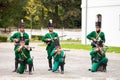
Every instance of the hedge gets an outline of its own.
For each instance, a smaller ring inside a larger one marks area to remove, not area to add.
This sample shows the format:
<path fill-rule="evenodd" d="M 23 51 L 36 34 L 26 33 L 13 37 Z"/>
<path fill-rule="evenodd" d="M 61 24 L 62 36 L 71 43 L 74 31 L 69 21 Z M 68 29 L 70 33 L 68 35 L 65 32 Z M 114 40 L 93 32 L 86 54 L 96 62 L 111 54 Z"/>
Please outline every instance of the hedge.
<path fill-rule="evenodd" d="M 0 36 L 0 42 L 7 42 L 7 36 Z"/>
<path fill-rule="evenodd" d="M 42 40 L 42 37 L 44 36 L 40 35 L 33 35 L 30 37 L 34 40 Z"/>

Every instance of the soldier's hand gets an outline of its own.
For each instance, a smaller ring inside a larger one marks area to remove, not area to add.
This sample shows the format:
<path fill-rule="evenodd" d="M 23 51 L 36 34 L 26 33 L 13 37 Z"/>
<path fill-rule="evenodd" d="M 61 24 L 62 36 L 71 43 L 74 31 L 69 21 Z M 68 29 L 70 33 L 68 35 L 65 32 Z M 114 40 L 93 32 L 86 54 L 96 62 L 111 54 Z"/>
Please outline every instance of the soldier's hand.
<path fill-rule="evenodd" d="M 20 48 L 23 48 L 23 46 L 20 46 Z"/>
<path fill-rule="evenodd" d="M 33 49 L 29 46 L 25 45 L 24 47 L 29 50 L 31 50 Z"/>
<path fill-rule="evenodd" d="M 16 42 L 20 41 L 17 39 L 12 40 L 15 42 Z"/>
<path fill-rule="evenodd" d="M 96 39 L 91 39 L 95 42 L 96 42 Z"/>
<path fill-rule="evenodd" d="M 54 54 L 58 53 L 57 52 L 57 50 L 55 50 Z"/>
<path fill-rule="evenodd" d="M 55 37 L 54 40 L 57 40 L 59 38 Z"/>
<path fill-rule="evenodd" d="M 24 46 L 20 46 L 18 49 L 18 52 L 20 52 L 23 47 Z"/>
<path fill-rule="evenodd" d="M 99 48 L 97 48 L 96 47 L 95 52 L 99 51 Z"/>
<path fill-rule="evenodd" d="M 49 41 L 52 40 L 48 38 L 45 40 Z"/>
<path fill-rule="evenodd" d="M 98 41 L 101 41 L 101 38 L 99 36 Z"/>

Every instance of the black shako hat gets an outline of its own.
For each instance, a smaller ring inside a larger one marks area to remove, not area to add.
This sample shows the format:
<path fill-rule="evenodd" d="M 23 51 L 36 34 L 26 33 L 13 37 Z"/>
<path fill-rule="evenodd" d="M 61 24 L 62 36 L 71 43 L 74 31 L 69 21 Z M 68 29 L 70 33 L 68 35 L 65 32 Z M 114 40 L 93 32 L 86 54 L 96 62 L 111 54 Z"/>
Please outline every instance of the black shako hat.
<path fill-rule="evenodd" d="M 20 23 L 18 25 L 19 28 L 24 28 L 24 23 L 23 18 Z"/>
<path fill-rule="evenodd" d="M 53 22 L 51 18 L 48 23 L 48 28 L 53 27 Z"/>
<path fill-rule="evenodd" d="M 53 27 L 53 23 L 48 22 L 50 23 L 48 23 L 48 28 Z"/>
<path fill-rule="evenodd" d="M 58 40 L 54 42 L 55 47 L 56 46 L 60 46 L 60 42 Z"/>
<path fill-rule="evenodd" d="M 101 28 L 101 22 L 95 22 L 95 26 L 99 28 Z"/>
<path fill-rule="evenodd" d="M 24 23 L 19 22 L 21 23 L 18 24 L 19 28 L 24 28 Z"/>

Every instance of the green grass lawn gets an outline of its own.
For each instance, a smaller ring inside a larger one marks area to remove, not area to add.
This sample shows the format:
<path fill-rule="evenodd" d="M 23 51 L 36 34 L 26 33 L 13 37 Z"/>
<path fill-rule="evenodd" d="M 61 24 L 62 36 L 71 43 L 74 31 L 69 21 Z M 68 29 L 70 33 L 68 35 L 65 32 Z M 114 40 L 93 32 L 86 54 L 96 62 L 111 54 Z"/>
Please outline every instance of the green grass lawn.
<path fill-rule="evenodd" d="M 62 49 L 63 48 L 74 49 L 78 49 L 76 50 L 81 49 L 90 51 L 91 50 L 91 46 L 89 45 L 77 44 L 69 44 L 71 43 L 68 44 L 64 43 L 66 44 L 61 44 Z M 112 52 L 116 53 L 120 53 L 120 47 L 112 47 L 110 46 L 107 52 L 114 53 Z M 45 46 L 45 44 L 40 45 L 43 46 Z"/>
<path fill-rule="evenodd" d="M 87 50 L 91 50 L 91 46 L 89 45 L 77 44 L 61 44 L 62 48 L 77 49 L 82 49 Z M 120 53 L 120 47 L 112 47 L 110 46 L 107 52 L 109 52 Z"/>
<path fill-rule="evenodd" d="M 89 45 L 77 44 L 61 44 L 62 49 L 63 48 L 76 49 L 81 49 L 90 50 L 91 48 L 91 46 Z"/>
<path fill-rule="evenodd" d="M 81 40 L 73 40 L 69 39 L 67 40 L 60 40 L 60 42 L 80 42 L 81 44 Z"/>

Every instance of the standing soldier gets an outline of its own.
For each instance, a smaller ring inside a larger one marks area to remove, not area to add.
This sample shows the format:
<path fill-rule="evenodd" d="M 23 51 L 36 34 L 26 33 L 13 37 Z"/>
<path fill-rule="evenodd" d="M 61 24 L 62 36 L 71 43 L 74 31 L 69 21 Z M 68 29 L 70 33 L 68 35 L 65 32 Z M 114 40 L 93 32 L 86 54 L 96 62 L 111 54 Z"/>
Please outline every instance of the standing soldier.
<path fill-rule="evenodd" d="M 23 40 L 25 40 L 25 45 L 29 45 L 29 35 L 25 32 L 24 27 L 24 23 L 22 19 L 19 25 L 19 31 L 13 34 L 10 38 L 10 40 L 14 42 L 15 43 L 14 52 L 16 49 L 16 47 L 20 45 L 20 41 Z M 16 72 L 18 67 L 19 60 L 18 59 L 18 55 L 19 54 L 15 53 L 15 70 L 12 72 Z"/>
<path fill-rule="evenodd" d="M 101 32 L 101 15 L 99 14 L 97 15 L 98 21 L 94 24 L 96 24 L 96 31 L 93 31 L 87 35 L 87 37 L 88 39 L 94 41 L 91 43 L 92 49 L 92 51 L 90 52 L 92 64 L 92 68 L 91 71 L 93 72 L 97 71 L 97 70 L 100 65 L 104 65 L 105 70 L 106 70 L 106 66 L 108 61 L 108 59 L 107 59 L 105 54 L 106 50 L 104 47 L 103 49 L 105 41 L 105 37 L 104 32 Z"/>
<path fill-rule="evenodd" d="M 51 53 L 52 51 L 55 47 L 55 41 L 58 40 L 59 42 L 58 34 L 52 30 L 54 29 L 53 26 L 52 20 L 49 20 L 48 29 L 49 29 L 49 33 L 45 34 L 45 35 L 42 39 L 42 41 L 46 43 L 47 44 L 46 51 L 47 49 L 48 58 L 47 56 L 48 59 L 49 67 L 48 71 L 52 70 L 52 58 Z"/>
<path fill-rule="evenodd" d="M 33 61 L 30 55 L 31 48 L 27 45 L 25 45 L 25 41 L 23 40 L 20 41 L 20 46 L 17 46 L 15 51 L 18 55 L 19 57 L 20 67 L 18 69 L 18 73 L 23 74 L 25 69 L 27 63 L 29 66 L 29 74 L 32 74 Z"/>
<path fill-rule="evenodd" d="M 59 65 L 61 68 L 61 74 L 64 74 L 64 68 L 65 60 L 65 56 L 64 52 L 58 44 L 53 50 L 51 53 L 51 56 L 53 56 L 54 60 L 52 71 L 55 72 L 57 69 L 58 71 Z"/>

